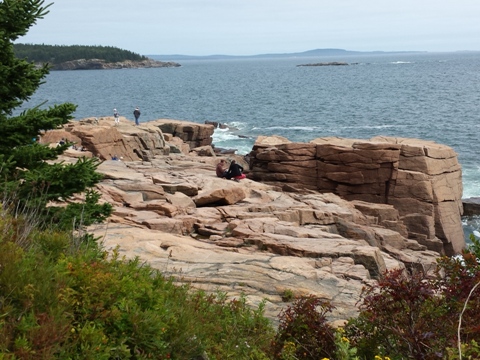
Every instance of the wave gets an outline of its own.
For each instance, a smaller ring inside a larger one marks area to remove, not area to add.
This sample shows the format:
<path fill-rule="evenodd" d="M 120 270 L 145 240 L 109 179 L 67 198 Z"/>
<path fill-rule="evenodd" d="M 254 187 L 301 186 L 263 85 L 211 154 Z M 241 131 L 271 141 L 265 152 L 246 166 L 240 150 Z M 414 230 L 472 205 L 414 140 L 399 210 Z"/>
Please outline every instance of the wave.
<path fill-rule="evenodd" d="M 246 136 L 242 134 L 238 127 L 233 130 L 230 128 L 224 129 L 216 128 L 212 137 L 213 144 L 216 148 L 229 149 L 235 149 L 237 154 L 241 155 L 245 155 L 249 153 L 252 149 L 255 139 L 252 137 Z M 233 122 L 228 125 L 233 126 Z M 241 123 L 235 124 L 240 125 Z"/>
<path fill-rule="evenodd" d="M 269 127 L 253 127 L 252 130 L 296 130 L 311 131 L 322 130 L 323 128 L 324 127 L 306 126 L 271 126 Z"/>
<path fill-rule="evenodd" d="M 403 128 L 407 126 L 408 125 L 392 124 L 382 124 L 380 125 L 364 125 L 344 126 L 339 128 L 344 129 L 382 129 L 399 128 Z"/>
<path fill-rule="evenodd" d="M 260 130 L 268 131 L 271 130 L 280 130 L 295 131 L 299 130 L 308 132 L 321 131 L 325 130 L 325 128 L 331 126 L 327 124 L 324 126 L 278 126 L 262 127 L 254 127 L 251 129 L 255 131 Z M 357 125 L 345 126 L 337 126 L 337 128 L 342 129 L 375 129 L 396 128 L 402 128 L 408 125 L 392 124 L 370 125 L 361 125 L 355 124 Z"/>

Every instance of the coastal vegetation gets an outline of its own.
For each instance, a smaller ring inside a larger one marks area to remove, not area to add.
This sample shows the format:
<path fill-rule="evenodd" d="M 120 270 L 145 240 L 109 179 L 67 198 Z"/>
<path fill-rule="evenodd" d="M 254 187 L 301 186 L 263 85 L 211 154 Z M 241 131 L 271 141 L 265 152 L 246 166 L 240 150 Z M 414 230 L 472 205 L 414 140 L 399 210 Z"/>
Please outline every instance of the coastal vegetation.
<path fill-rule="evenodd" d="M 102 177 L 95 171 L 99 161 L 84 158 L 73 164 L 55 162 L 69 144 L 52 148 L 38 143 L 35 138 L 42 130 L 60 127 L 70 120 L 76 105 L 67 103 L 44 110 L 34 108 L 12 117 L 12 111 L 32 95 L 48 72 L 48 66 L 37 68 L 30 62 L 15 56 L 12 43 L 48 11 L 42 0 L 5 0 L 0 3 L 0 46 L 0 73 L 5 80 L 0 87 L 0 129 L 2 133 L 0 144 L 0 310 L 0 359 L 282 359 L 392 360 L 409 359 L 478 359 L 480 355 L 480 298 L 474 294 L 480 281 L 480 242 L 472 237 L 472 245 L 461 257 L 439 258 L 436 269 L 398 270 L 385 273 L 378 282 L 366 287 L 360 303 L 360 314 L 343 328 L 334 329 L 327 319 L 333 308 L 329 302 L 314 296 L 297 297 L 289 290 L 284 291 L 285 301 L 292 302 L 278 315 L 279 325 L 276 329 L 264 315 L 264 301 L 256 307 L 250 306 L 243 297 L 230 299 L 222 292 L 208 294 L 186 285 L 181 286 L 137 258 L 129 259 L 121 257 L 118 249 L 107 252 L 99 241 L 85 231 L 86 226 L 104 220 L 112 211 L 108 204 L 99 204 L 99 196 L 92 188 Z"/>
<path fill-rule="evenodd" d="M 0 193 L 4 194 L 3 206 L 13 208 L 26 214 L 35 214 L 39 226 L 47 228 L 51 224 L 58 228 L 67 229 L 77 229 L 82 225 L 88 225 L 104 220 L 111 212 L 111 205 L 98 203 L 99 195 L 91 188 L 101 180 L 101 175 L 95 171 L 99 164 L 99 160 L 83 158 L 73 164 L 52 162 L 70 146 L 68 142 L 56 147 L 51 147 L 39 144 L 36 139 L 43 130 L 59 128 L 73 118 L 72 114 L 76 108 L 75 104 L 67 103 L 43 109 L 37 107 L 26 110 L 17 116 L 12 116 L 13 110 L 19 106 L 35 92 L 48 72 L 48 64 L 38 68 L 32 63 L 16 57 L 13 48 L 13 41 L 25 33 L 30 26 L 47 11 L 39 1 L 20 2 L 16 1 L 7 1 L 0 3 L 1 48 L 0 57 L 0 74 L 4 80 L 0 88 L 0 130 L 2 134 L 0 145 Z M 74 195 L 83 193 L 83 201 L 74 199 Z"/>
<path fill-rule="evenodd" d="M 108 46 L 62 45 L 28 44 L 17 43 L 13 45 L 16 57 L 36 63 L 49 63 L 53 65 L 80 59 L 101 59 L 108 63 L 113 63 L 127 61 L 140 61 L 147 60 L 147 57 L 138 54 L 130 51 L 121 49 L 116 47 Z"/>

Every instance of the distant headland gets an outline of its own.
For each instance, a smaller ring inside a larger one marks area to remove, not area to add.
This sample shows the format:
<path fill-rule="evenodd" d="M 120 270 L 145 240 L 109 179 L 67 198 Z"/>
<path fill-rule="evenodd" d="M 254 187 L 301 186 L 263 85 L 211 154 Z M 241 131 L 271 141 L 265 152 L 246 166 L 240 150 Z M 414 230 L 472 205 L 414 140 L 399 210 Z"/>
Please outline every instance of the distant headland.
<path fill-rule="evenodd" d="M 23 58 L 40 66 L 44 64 L 49 64 L 51 70 L 84 70 L 107 69 L 137 68 L 178 67 L 182 65 L 174 62 L 166 62 L 160 61 L 143 56 L 127 50 L 120 49 L 115 47 L 74 45 L 68 46 L 53 45 L 15 44 L 14 47 L 15 55 L 19 58 Z"/>
<path fill-rule="evenodd" d="M 344 50 L 345 49 L 326 48 L 328 49 L 315 49 L 302 52 L 288 53 L 272 53 L 253 55 L 248 55 L 242 56 L 238 55 L 217 55 L 195 56 L 175 54 L 167 55 L 148 55 L 148 57 L 157 60 L 165 61 L 170 60 L 174 60 L 178 61 L 183 60 L 210 60 L 233 59 L 256 59 L 279 58 L 293 58 L 297 57 L 301 58 L 305 57 L 328 56 L 341 56 L 364 55 L 398 54 L 415 53 L 426 53 L 426 51 L 394 51 L 390 52 L 378 51 L 372 51 L 368 52 Z"/>

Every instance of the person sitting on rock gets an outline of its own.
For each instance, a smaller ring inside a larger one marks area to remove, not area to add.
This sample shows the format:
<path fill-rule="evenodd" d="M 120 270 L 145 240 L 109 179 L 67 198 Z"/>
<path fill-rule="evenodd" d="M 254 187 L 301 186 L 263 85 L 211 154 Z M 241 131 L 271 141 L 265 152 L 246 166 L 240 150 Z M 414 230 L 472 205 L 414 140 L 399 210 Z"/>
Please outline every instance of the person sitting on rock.
<path fill-rule="evenodd" d="M 227 173 L 226 165 L 226 161 L 223 159 L 221 159 L 219 163 L 217 165 L 216 169 L 216 173 L 217 177 L 224 178 L 226 178 L 225 177 Z"/>
<path fill-rule="evenodd" d="M 237 164 L 235 160 L 232 160 L 232 161 L 228 170 L 225 176 L 226 179 L 232 179 L 232 178 L 237 181 L 246 177 L 243 173 L 243 168 L 241 165 Z"/>

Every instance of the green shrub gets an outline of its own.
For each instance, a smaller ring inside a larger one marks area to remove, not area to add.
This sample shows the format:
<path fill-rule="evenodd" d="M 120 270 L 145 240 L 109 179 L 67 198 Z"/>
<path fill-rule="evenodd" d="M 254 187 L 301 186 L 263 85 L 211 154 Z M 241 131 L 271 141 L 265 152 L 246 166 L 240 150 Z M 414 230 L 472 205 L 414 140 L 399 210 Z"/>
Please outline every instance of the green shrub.
<path fill-rule="evenodd" d="M 272 345 L 273 359 L 311 359 L 334 358 L 336 348 L 335 343 L 335 330 L 328 324 L 326 315 L 334 308 L 329 303 L 311 295 L 296 299 L 292 305 L 288 307 L 279 314 L 279 328 Z"/>
<path fill-rule="evenodd" d="M 475 360 L 480 359 L 480 347 L 478 343 L 474 339 L 468 344 L 460 344 L 460 351 L 459 350 L 458 347 L 454 348 L 447 348 L 447 360 L 456 360 L 460 359 L 469 360 Z M 460 358 L 460 353 L 461 352 L 462 356 Z"/>
<path fill-rule="evenodd" d="M 286 302 L 290 302 L 290 301 L 294 300 L 295 296 L 294 292 L 290 289 L 285 289 L 282 294 L 281 297 L 282 297 L 282 301 Z"/>
<path fill-rule="evenodd" d="M 97 247 L 95 241 L 79 242 L 78 246 L 71 246 L 73 236 L 56 231 L 41 231 L 34 228 L 25 239 L 30 245 L 24 248 L 15 242 L 14 230 L 19 222 L 4 213 L 0 218 L 0 231 L 7 228 L 0 240 L 0 359 L 28 359 L 32 358 L 57 359 L 140 359 L 153 358 L 192 359 L 205 353 L 211 359 L 266 359 L 274 331 L 269 321 L 263 316 L 264 306 L 263 302 L 256 310 L 251 308 L 244 297 L 229 300 L 224 293 L 209 294 L 184 286 L 175 285 L 173 279 L 165 278 L 162 274 L 136 259 L 128 260 L 120 257 L 118 251 L 108 254 Z"/>

